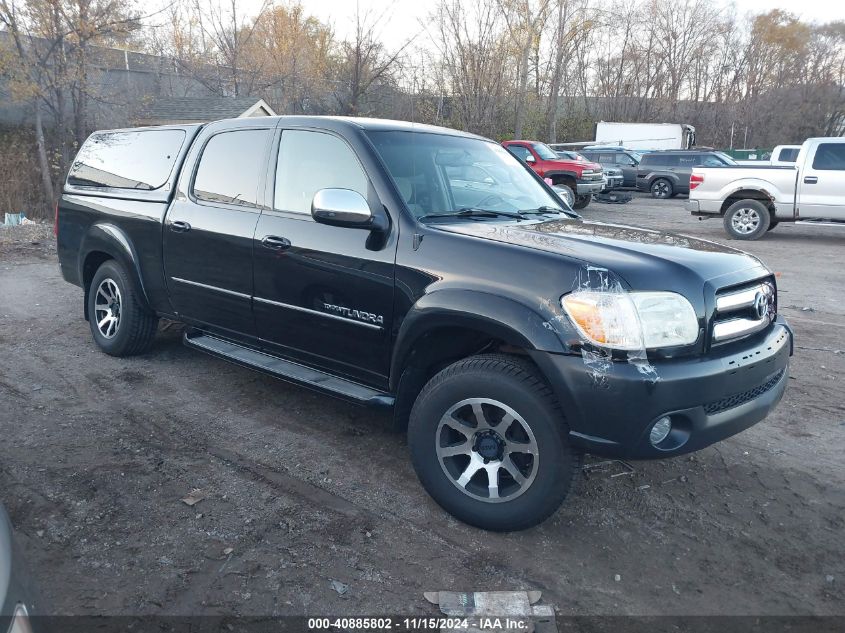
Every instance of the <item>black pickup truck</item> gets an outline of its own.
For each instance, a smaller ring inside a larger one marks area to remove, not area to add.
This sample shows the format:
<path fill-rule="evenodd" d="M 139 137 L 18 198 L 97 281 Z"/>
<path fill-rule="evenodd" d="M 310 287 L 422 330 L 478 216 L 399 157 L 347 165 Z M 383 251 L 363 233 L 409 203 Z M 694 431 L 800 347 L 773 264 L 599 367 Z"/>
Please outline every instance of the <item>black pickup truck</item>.
<path fill-rule="evenodd" d="M 176 126 L 96 132 L 85 142 L 72 166 L 57 209 L 58 254 L 64 279 L 84 289 L 84 314 L 96 343 L 108 354 L 124 356 L 148 351 L 160 316 L 186 323 L 186 345 L 354 403 L 391 408 L 398 428 L 406 428 L 412 462 L 424 487 L 446 510 L 467 523 L 493 530 L 518 530 L 538 523 L 553 513 L 566 496 L 583 452 L 627 458 L 662 458 L 697 450 L 760 422 L 781 398 L 787 383 L 793 334 L 777 310 L 776 279 L 755 257 L 710 242 L 643 229 L 583 221 L 539 177 L 495 142 L 455 130 L 391 121 L 321 117 L 230 119 L 201 126 Z"/>

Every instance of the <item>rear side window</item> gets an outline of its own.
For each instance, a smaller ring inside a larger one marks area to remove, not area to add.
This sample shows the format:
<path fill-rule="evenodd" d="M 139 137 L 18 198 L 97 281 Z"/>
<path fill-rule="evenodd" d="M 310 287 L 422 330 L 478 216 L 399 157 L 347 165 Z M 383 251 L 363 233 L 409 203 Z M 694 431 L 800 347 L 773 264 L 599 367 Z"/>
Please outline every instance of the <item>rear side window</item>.
<path fill-rule="evenodd" d="M 817 148 L 812 167 L 818 170 L 845 170 L 845 143 L 821 143 Z"/>
<path fill-rule="evenodd" d="M 800 148 L 784 148 L 780 150 L 780 151 L 776 160 L 786 162 L 795 162 L 797 158 Z"/>
<path fill-rule="evenodd" d="M 678 155 L 672 155 L 656 153 L 651 153 L 643 156 L 641 164 L 647 166 L 663 167 L 678 166 Z"/>
<path fill-rule="evenodd" d="M 816 155 L 813 159 L 813 169 L 818 169 L 836 171 L 845 170 L 845 143 L 821 143 L 816 151 Z"/>
<path fill-rule="evenodd" d="M 706 167 L 719 167 L 724 166 L 727 164 L 718 157 L 719 156 L 713 155 L 706 155 L 696 164 L 702 165 Z"/>
<path fill-rule="evenodd" d="M 243 206 L 257 206 L 259 180 L 262 172 L 266 169 L 265 149 L 272 134 L 271 130 L 244 129 L 219 133 L 211 137 L 205 146 L 198 166 L 193 186 L 193 193 L 197 200 Z"/>
<path fill-rule="evenodd" d="M 331 188 L 348 189 L 359 193 L 366 199 L 368 195 L 368 179 L 355 154 L 346 142 L 335 136 L 320 132 L 296 130 L 284 130 L 282 135 L 277 166 L 274 201 L 274 209 L 310 215 L 314 196 L 320 189 Z"/>
<path fill-rule="evenodd" d="M 184 130 L 144 130 L 138 131 L 105 132 L 93 134 L 83 145 L 69 171 L 67 185 L 92 187 L 155 190 L 167 183 L 186 136 Z"/>

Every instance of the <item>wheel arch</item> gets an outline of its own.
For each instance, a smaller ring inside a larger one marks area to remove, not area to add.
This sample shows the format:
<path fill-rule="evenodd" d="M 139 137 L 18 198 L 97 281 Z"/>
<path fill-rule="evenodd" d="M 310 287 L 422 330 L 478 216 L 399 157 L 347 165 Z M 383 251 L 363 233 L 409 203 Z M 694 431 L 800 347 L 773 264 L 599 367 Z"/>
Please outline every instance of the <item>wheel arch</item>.
<path fill-rule="evenodd" d="M 562 170 L 553 170 L 545 172 L 544 177 L 546 178 L 550 178 L 554 184 L 571 184 L 573 188 L 577 187 L 577 181 L 578 177 L 575 172 Z"/>
<path fill-rule="evenodd" d="M 539 350 L 564 352 L 564 345 L 556 332 L 548 326 L 548 322 L 537 312 L 511 299 L 476 291 L 444 290 L 428 294 L 415 304 L 403 321 L 396 339 L 391 364 L 390 389 L 397 396 L 393 420 L 398 428 L 404 427 L 416 396 L 429 379 L 446 366 L 461 359 L 481 352 L 496 351 L 520 355 L 533 364 L 530 353 Z"/>
<path fill-rule="evenodd" d="M 720 208 L 720 215 L 723 216 L 730 207 L 737 202 L 744 200 L 753 200 L 761 202 L 765 205 L 770 214 L 771 218 L 774 219 L 776 212 L 775 199 L 773 195 L 764 189 L 746 188 L 742 188 L 735 191 L 725 198 Z"/>
<path fill-rule="evenodd" d="M 95 273 L 103 263 L 109 260 L 115 260 L 125 268 L 143 305 L 149 309 L 149 302 L 140 272 L 137 253 L 125 232 L 115 225 L 108 223 L 99 223 L 91 225 L 81 243 L 78 267 L 78 274 L 83 286 L 85 295 L 84 308 L 85 319 L 89 319 L 88 308 L 88 298 L 90 290 L 90 283 Z"/>

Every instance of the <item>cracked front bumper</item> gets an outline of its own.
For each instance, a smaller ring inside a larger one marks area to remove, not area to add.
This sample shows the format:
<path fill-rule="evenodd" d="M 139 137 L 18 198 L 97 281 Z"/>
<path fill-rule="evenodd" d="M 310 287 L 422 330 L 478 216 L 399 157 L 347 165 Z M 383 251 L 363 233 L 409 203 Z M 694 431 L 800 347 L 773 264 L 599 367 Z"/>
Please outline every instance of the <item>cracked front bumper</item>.
<path fill-rule="evenodd" d="M 742 431 L 764 419 L 783 397 L 789 377 L 789 359 L 792 353 L 792 332 L 785 320 L 779 317 L 773 326 L 740 349 L 735 345 L 722 351 L 712 351 L 704 357 L 663 360 L 644 366 L 618 360 L 601 366 L 586 362 L 581 356 L 544 353 L 533 353 L 534 359 L 551 384 L 562 407 L 572 443 L 586 451 L 597 455 L 634 459 L 660 458 L 696 451 Z M 671 442 L 669 447 L 657 448 L 648 441 L 651 427 L 661 416 L 670 416 L 677 431 L 677 442 Z"/>

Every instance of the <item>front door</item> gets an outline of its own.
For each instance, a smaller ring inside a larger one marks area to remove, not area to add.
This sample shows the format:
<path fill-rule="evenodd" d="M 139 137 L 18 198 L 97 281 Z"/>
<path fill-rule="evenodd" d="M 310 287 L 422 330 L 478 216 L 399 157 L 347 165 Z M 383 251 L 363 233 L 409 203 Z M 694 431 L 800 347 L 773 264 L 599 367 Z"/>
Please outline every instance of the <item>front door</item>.
<path fill-rule="evenodd" d="M 341 188 L 357 191 L 367 198 L 373 208 L 379 203 L 365 172 L 351 147 L 340 137 L 327 132 L 288 129 L 281 132 L 275 175 L 275 187 L 269 187 L 274 204 L 260 216 L 254 243 L 254 313 L 259 337 L 283 354 L 375 386 L 384 386 L 389 372 L 396 240 L 393 234 L 383 243 L 374 244 L 368 230 L 337 227 L 316 223 L 311 216 L 311 203 L 316 192 L 325 188 Z"/>
<path fill-rule="evenodd" d="M 813 156 L 808 156 L 798 183 L 798 200 L 799 218 L 806 219 L 818 218 L 840 220 L 845 220 L 845 142 L 823 142 L 818 145 Z"/>
<path fill-rule="evenodd" d="M 196 172 L 185 192 L 180 192 L 167 213 L 163 240 L 165 273 L 172 304 L 179 317 L 190 322 L 238 335 L 255 336 L 255 330 L 251 307 L 253 237 L 260 214 L 258 202 L 263 182 L 273 130 L 248 128 L 222 131 L 197 141 L 203 145 Z"/>

